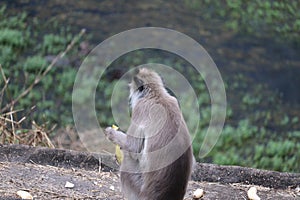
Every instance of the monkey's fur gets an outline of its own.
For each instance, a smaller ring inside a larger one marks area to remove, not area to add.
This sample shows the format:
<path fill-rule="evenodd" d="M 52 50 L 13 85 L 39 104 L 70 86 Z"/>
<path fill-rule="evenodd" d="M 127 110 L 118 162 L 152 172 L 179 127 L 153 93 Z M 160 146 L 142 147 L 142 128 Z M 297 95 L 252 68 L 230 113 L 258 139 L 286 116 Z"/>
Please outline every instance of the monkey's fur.
<path fill-rule="evenodd" d="M 109 127 L 105 131 L 106 136 L 112 141 L 120 146 L 124 153 L 124 160 L 120 167 L 121 175 L 122 191 L 125 197 L 130 200 L 182 200 L 186 191 L 187 184 L 191 174 L 193 158 L 189 133 L 178 104 L 177 100 L 169 94 L 165 88 L 161 77 L 155 72 L 146 68 L 141 68 L 133 78 L 130 84 L 130 102 L 132 110 L 132 116 L 131 123 L 126 134 L 120 131 L 117 131 Z"/>

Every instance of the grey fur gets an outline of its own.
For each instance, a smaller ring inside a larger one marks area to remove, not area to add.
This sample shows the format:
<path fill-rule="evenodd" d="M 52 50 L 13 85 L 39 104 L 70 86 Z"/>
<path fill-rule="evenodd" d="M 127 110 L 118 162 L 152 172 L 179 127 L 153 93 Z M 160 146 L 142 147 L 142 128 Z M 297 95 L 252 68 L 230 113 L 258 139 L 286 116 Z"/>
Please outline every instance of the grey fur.
<path fill-rule="evenodd" d="M 132 108 L 132 116 L 131 123 L 126 134 L 108 127 L 105 133 L 110 140 L 120 146 L 124 153 L 124 160 L 120 167 L 121 175 L 122 191 L 125 197 L 130 200 L 183 200 L 187 185 L 191 173 L 193 162 L 193 158 L 189 133 L 178 104 L 177 100 L 173 97 L 165 90 L 164 85 L 159 75 L 156 72 L 142 67 L 134 77 L 130 87 L 130 99 L 136 102 L 131 102 Z"/>

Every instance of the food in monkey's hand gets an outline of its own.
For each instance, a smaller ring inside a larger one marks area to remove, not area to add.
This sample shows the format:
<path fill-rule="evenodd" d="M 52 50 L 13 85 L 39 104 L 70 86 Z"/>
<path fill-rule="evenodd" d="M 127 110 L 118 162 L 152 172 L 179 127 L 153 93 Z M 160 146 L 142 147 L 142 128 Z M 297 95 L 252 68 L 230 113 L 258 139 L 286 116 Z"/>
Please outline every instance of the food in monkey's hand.
<path fill-rule="evenodd" d="M 117 161 L 119 165 L 122 163 L 123 159 L 123 153 L 119 145 L 116 145 L 115 150 L 115 156 Z M 118 130 L 119 128 L 119 127 L 113 124 L 112 127 L 114 130 Z"/>

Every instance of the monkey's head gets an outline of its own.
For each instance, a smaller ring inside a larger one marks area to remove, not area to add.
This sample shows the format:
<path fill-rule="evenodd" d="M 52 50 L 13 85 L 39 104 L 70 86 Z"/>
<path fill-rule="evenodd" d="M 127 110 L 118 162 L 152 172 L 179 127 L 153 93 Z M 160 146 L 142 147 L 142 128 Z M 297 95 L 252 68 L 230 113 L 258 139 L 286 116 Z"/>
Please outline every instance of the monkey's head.
<path fill-rule="evenodd" d="M 138 68 L 135 72 L 135 73 L 130 84 L 129 83 L 130 91 L 130 98 L 129 102 L 131 107 L 134 107 L 135 104 L 138 99 L 153 94 L 153 95 L 157 95 L 158 93 L 165 92 L 164 84 L 162 79 L 157 73 L 150 69 L 144 68 Z"/>
<path fill-rule="evenodd" d="M 130 93 L 132 94 L 135 92 L 144 93 L 145 96 L 145 92 L 150 92 L 150 90 L 159 90 L 164 89 L 164 84 L 162 78 L 154 71 L 150 69 L 144 68 L 138 68 L 134 75 L 130 84 L 129 83 L 130 89 Z"/>

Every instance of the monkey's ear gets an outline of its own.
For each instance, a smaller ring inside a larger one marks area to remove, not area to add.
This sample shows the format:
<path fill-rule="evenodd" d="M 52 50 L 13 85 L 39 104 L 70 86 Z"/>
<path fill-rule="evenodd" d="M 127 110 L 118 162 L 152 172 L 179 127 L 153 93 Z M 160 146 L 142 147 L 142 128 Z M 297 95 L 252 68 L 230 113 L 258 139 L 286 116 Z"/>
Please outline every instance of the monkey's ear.
<path fill-rule="evenodd" d="M 136 67 L 134 70 L 133 76 L 134 74 L 134 76 L 138 74 L 139 73 L 141 68 L 140 67 Z"/>

